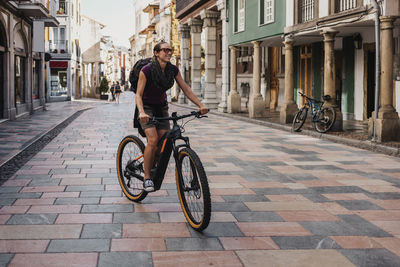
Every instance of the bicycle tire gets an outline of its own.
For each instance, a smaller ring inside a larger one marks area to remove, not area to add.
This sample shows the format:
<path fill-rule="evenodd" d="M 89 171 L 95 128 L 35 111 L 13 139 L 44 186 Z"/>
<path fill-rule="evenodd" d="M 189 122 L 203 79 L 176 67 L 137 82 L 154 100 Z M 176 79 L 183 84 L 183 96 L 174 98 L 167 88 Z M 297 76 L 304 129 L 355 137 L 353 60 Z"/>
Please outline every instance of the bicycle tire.
<path fill-rule="evenodd" d="M 124 138 L 120 143 L 118 149 L 116 158 L 117 172 L 119 183 L 124 194 L 127 198 L 135 202 L 139 202 L 147 196 L 147 192 L 143 188 L 143 180 L 131 176 L 128 179 L 127 171 L 132 172 L 142 177 L 144 176 L 143 167 L 142 163 L 136 165 L 137 161 L 133 160 L 142 156 L 144 152 L 145 146 L 141 140 L 137 136 L 129 135 Z M 132 148 L 133 152 L 129 154 L 128 148 Z M 134 187 L 130 186 L 134 182 Z M 126 169 L 130 167 L 132 169 Z"/>
<path fill-rule="evenodd" d="M 300 109 L 295 116 L 293 121 L 292 126 L 293 131 L 297 131 L 296 132 L 300 131 L 300 130 L 304 124 L 307 118 L 308 109 L 304 107 Z"/>
<path fill-rule="evenodd" d="M 211 213 L 211 203 L 210 192 L 206 175 L 202 164 L 196 153 L 191 148 L 185 148 L 178 152 L 178 165 L 176 169 L 176 181 L 179 200 L 186 219 L 191 227 L 195 230 L 201 232 L 207 227 L 210 221 Z M 199 210 L 194 210 L 193 212 L 192 208 L 199 208 Z M 193 200 L 197 201 L 194 203 L 190 202 Z M 197 191 L 193 189 L 197 187 Z"/>
<path fill-rule="evenodd" d="M 336 114 L 335 110 L 331 107 L 326 107 L 324 108 L 323 108 L 318 116 L 318 122 L 317 120 L 314 124 L 315 129 L 320 133 L 325 133 L 330 130 L 335 122 L 336 118 Z"/>

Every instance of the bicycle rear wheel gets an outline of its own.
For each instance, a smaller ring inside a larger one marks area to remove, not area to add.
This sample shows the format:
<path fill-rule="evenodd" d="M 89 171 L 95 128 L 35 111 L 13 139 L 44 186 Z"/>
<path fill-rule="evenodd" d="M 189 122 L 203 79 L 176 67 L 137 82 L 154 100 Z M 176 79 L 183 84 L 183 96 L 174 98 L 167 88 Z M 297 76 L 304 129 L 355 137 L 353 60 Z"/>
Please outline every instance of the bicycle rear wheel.
<path fill-rule="evenodd" d="M 324 133 L 330 130 L 332 127 L 336 119 L 336 115 L 335 110 L 331 107 L 326 107 L 321 110 L 320 114 L 318 114 L 318 119 L 314 124 L 315 129 L 319 132 L 322 133 Z"/>
<path fill-rule="evenodd" d="M 176 181 L 178 194 L 181 206 L 187 221 L 194 230 L 201 231 L 205 229 L 209 224 L 211 213 L 211 204 L 210 193 L 207 178 L 204 169 L 200 160 L 196 153 L 191 148 L 183 148 L 178 155 L 178 165 L 176 169 Z"/>
<path fill-rule="evenodd" d="M 143 155 L 145 146 L 141 140 L 135 136 L 131 135 L 127 136 L 120 142 L 117 153 L 116 160 L 118 179 L 123 192 L 127 198 L 133 201 L 138 202 L 142 200 L 147 196 L 147 192 L 143 188 L 143 179 L 144 175 L 143 162 Z"/>
<path fill-rule="evenodd" d="M 307 117 L 308 109 L 304 107 L 300 109 L 295 116 L 293 121 L 292 126 L 293 131 L 297 131 L 296 132 L 300 131 L 301 128 L 305 122 Z"/>

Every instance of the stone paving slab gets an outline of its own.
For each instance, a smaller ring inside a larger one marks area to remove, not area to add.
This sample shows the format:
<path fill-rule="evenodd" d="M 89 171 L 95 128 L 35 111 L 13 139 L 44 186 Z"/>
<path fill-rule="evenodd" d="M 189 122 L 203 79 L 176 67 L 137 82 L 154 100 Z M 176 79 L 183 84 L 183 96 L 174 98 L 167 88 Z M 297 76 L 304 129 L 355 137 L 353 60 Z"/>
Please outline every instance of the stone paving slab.
<path fill-rule="evenodd" d="M 93 107 L 103 104 L 103 102 L 88 100 L 82 101 L 64 102 L 50 103 L 46 103 L 46 110 L 38 112 L 30 116 L 13 121 L 5 121 L 0 124 L 0 166 L 8 160 L 20 152 L 30 144 L 36 140 L 45 133 L 75 113 L 76 111 Z"/>
<path fill-rule="evenodd" d="M 169 167 L 161 191 L 149 194 L 141 204 L 131 202 L 123 196 L 116 177 L 115 156 L 119 142 L 125 136 L 136 132 L 132 128 L 133 105 L 129 102 L 134 96 L 130 93 L 124 93 L 120 105 L 114 104 L 102 105 L 86 111 L 75 120 L 0 187 L 0 266 L 183 266 L 205 266 L 209 265 L 226 266 L 400 266 L 400 159 L 310 137 L 213 115 L 206 119 L 193 121 L 186 126 L 186 133 L 204 165 L 212 192 L 212 218 L 209 226 L 202 234 L 192 230 L 185 220 L 177 197 L 173 164 Z M 187 109 L 171 106 L 171 110 L 186 113 Z"/>

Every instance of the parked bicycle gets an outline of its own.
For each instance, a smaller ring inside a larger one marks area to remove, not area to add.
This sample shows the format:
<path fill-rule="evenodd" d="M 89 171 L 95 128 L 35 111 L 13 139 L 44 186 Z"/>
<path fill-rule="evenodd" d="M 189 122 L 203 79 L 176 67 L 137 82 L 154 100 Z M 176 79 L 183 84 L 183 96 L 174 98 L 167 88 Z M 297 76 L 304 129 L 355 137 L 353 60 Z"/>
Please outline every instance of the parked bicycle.
<path fill-rule="evenodd" d="M 160 118 L 152 117 L 150 123 L 156 124 L 160 121 L 165 120 L 169 120 L 173 121 L 173 126 L 159 141 L 158 146 L 161 147 L 161 153 L 159 159 L 151 172 L 151 177 L 154 182 L 156 192 L 161 187 L 170 158 L 172 151 L 174 157 L 176 169 L 176 182 L 177 190 L 181 206 L 187 221 L 194 230 L 201 231 L 205 229 L 209 224 L 211 213 L 211 204 L 210 193 L 206 174 L 200 159 L 193 149 L 191 149 L 188 137 L 182 136 L 186 123 L 196 118 L 203 118 L 208 116 L 203 116 L 198 112 L 193 111 L 189 114 L 178 116 L 176 112 L 172 113 L 171 117 L 164 117 Z M 125 196 L 132 201 L 139 202 L 145 198 L 148 193 L 143 188 L 144 173 L 143 156 L 145 145 L 138 136 L 128 135 L 120 143 L 118 149 L 116 162 L 117 166 L 118 180 Z M 178 121 L 192 116 L 195 117 L 185 123 L 178 125 Z M 178 143 L 177 140 L 184 141 Z"/>
<path fill-rule="evenodd" d="M 328 95 L 324 95 L 323 98 L 324 101 L 321 101 L 313 99 L 300 92 L 298 92 L 301 96 L 305 97 L 307 102 L 297 113 L 294 118 L 292 126 L 293 131 L 299 131 L 304 124 L 307 118 L 308 110 L 311 109 L 312 122 L 316 130 L 321 133 L 325 133 L 331 129 L 336 119 L 336 115 L 335 110 L 331 107 L 323 107 L 324 103 L 332 98 Z"/>

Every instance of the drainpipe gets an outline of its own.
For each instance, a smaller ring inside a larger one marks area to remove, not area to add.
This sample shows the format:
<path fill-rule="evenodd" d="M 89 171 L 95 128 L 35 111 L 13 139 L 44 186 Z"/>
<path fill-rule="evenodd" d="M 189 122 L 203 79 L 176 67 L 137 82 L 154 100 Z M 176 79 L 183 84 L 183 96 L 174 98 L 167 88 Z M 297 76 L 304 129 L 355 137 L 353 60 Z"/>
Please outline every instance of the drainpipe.
<path fill-rule="evenodd" d="M 378 116 L 379 103 L 380 87 L 380 74 L 381 70 L 380 57 L 380 18 L 379 20 L 380 14 L 380 8 L 377 0 L 372 0 L 371 2 L 375 10 L 375 28 L 376 50 L 376 59 L 375 92 L 375 108 L 374 106 L 375 111 L 373 121 L 373 136 L 371 141 L 376 142 L 376 123 Z"/>

